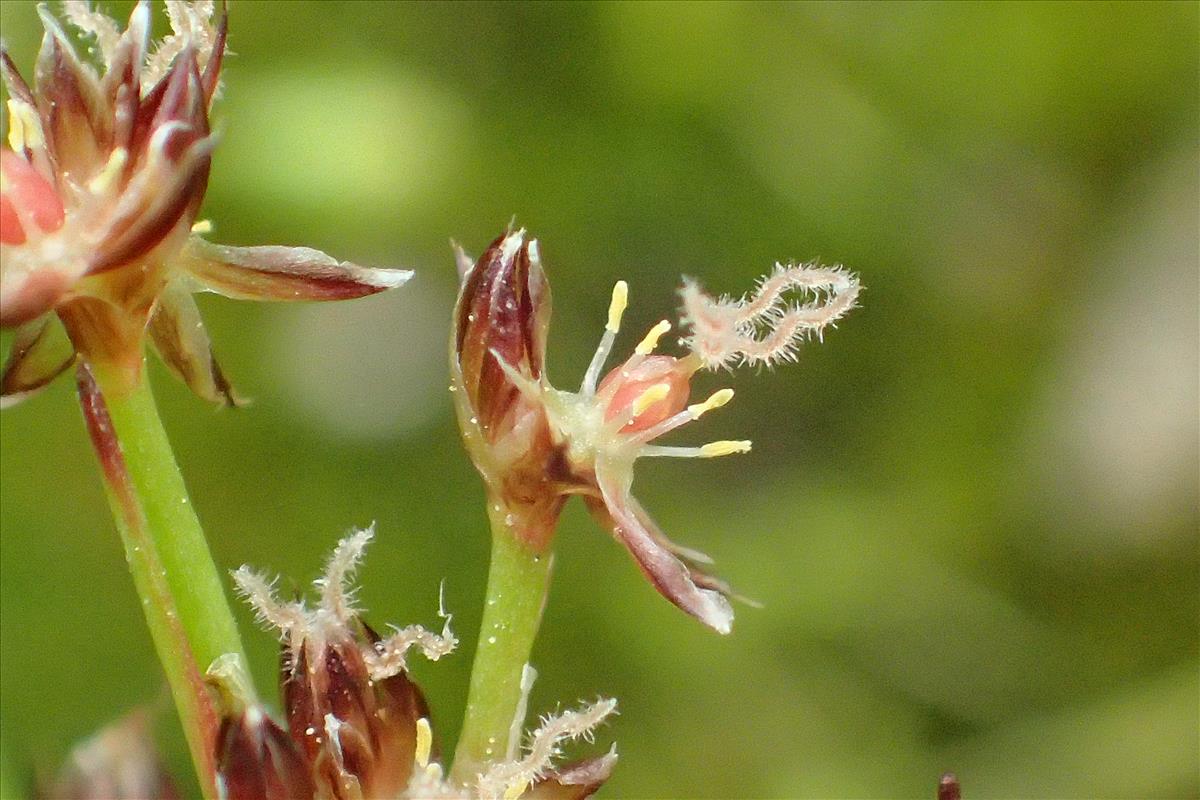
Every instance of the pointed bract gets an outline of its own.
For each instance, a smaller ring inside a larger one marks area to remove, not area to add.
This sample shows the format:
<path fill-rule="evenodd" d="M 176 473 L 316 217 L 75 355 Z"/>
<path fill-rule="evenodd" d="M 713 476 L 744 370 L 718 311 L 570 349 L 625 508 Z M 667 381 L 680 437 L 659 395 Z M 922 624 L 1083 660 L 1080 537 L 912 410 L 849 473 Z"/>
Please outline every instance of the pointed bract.
<path fill-rule="evenodd" d="M 527 240 L 524 230 L 510 231 L 494 240 L 474 266 L 465 271 L 455 310 L 450 366 L 455 405 L 466 448 L 487 484 L 493 503 L 506 508 L 511 516 L 510 528 L 537 550 L 545 547 L 566 498 L 556 480 L 570 481 L 570 475 L 554 467 L 562 463 L 560 447 L 554 442 L 540 391 L 543 379 L 546 338 L 552 304 L 536 240 Z"/>
<path fill-rule="evenodd" d="M 56 317 L 48 316 L 29 323 L 17 329 L 8 360 L 0 378 L 0 408 L 8 407 L 37 392 L 72 365 L 75 359 L 75 351 L 60 321 Z"/>
<path fill-rule="evenodd" d="M 179 269 L 187 273 L 204 288 L 230 298 L 269 301 L 343 300 L 363 297 L 403 285 L 413 276 L 410 270 L 369 268 L 337 260 L 320 251 L 309 248 L 276 246 L 232 247 L 208 243 L 197 236 L 191 236 L 176 262 Z"/>
<path fill-rule="evenodd" d="M 220 368 L 212 352 L 210 341 L 194 299 L 186 289 L 178 286 L 168 286 L 160 296 L 151 317 L 148 330 L 155 351 L 172 372 L 183 381 L 201 398 L 220 405 L 237 406 L 244 402 L 235 394 Z"/>

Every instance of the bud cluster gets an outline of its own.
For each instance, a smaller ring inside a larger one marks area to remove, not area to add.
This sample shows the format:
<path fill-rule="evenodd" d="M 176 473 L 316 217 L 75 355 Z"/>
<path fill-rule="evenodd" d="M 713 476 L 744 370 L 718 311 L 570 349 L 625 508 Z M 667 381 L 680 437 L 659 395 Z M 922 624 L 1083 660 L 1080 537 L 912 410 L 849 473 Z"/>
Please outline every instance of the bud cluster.
<path fill-rule="evenodd" d="M 228 800 L 361 800 L 446 797 L 514 800 L 519 797 L 584 798 L 604 782 L 615 761 L 615 753 L 555 770 L 563 741 L 592 735 L 592 731 L 615 711 L 615 702 L 607 700 L 543 719 L 540 727 L 529 735 L 524 752 L 508 754 L 466 785 L 451 781 L 437 757 L 428 703 L 406 671 L 406 655 L 415 648 L 431 661 L 453 652 L 458 642 L 450 628 L 450 615 L 439 609 L 444 624 L 440 634 L 412 624 L 381 636 L 363 622 L 350 581 L 374 532 L 367 530 L 352 533 L 333 550 L 323 576 L 314 582 L 320 598 L 314 608 L 301 601 L 281 602 L 276 598 L 271 580 L 244 566 L 234 573 L 235 582 L 262 622 L 279 632 L 282 640 L 281 691 L 287 728 L 277 725 L 261 705 L 247 698 L 237 676 L 218 664 L 209 674 L 221 693 L 224 715 L 217 744 L 218 784 Z"/>

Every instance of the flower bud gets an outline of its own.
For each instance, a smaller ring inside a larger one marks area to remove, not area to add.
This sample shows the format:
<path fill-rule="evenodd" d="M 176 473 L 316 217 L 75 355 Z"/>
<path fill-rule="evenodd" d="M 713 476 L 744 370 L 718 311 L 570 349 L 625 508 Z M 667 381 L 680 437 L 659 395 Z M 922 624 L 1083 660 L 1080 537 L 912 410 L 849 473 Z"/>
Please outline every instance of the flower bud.
<path fill-rule="evenodd" d="M 451 368 L 456 408 L 466 448 L 487 485 L 492 506 L 502 508 L 509 528 L 520 538 L 539 550 L 546 546 L 565 500 L 560 485 L 570 479 L 561 456 L 561 447 L 553 441 L 542 396 L 546 333 L 551 313 L 551 295 L 542 269 L 536 240 L 526 240 L 524 229 L 499 236 L 464 276 L 456 308 Z"/>
<path fill-rule="evenodd" d="M 217 750 L 218 787 L 222 800 L 310 800 L 316 796 L 306 763 L 287 733 L 269 717 L 261 707 L 255 705 L 224 718 L 219 729 Z"/>
<path fill-rule="evenodd" d="M 495 240 L 465 277 L 456 306 L 456 366 L 476 423 L 488 441 L 494 444 L 521 424 L 528 409 L 518 388 L 506 374 L 498 357 L 528 380 L 538 381 L 543 370 L 546 336 L 551 310 L 551 296 L 540 262 L 536 240 L 526 241 L 524 229 L 504 234 Z"/>
<path fill-rule="evenodd" d="M 323 795 L 341 799 L 399 796 L 412 774 L 416 744 L 416 720 L 430 716 L 422 694 L 403 672 L 375 681 L 364 657 L 364 647 L 373 648 L 379 637 L 360 623 L 365 641 L 345 635 L 331 635 L 319 646 L 304 646 L 294 653 L 286 647 L 282 667 L 283 698 L 292 739 L 298 742 Z"/>
<path fill-rule="evenodd" d="M 319 797 L 337 800 L 400 797 L 412 776 L 418 750 L 418 719 L 429 719 L 429 710 L 420 691 L 405 673 L 405 654 L 414 647 L 433 660 L 453 650 L 456 641 L 447 624 L 440 636 L 417 626 L 399 629 L 383 640 L 361 621 L 353 604 L 349 579 L 373 533 L 359 530 L 340 543 L 330 557 L 325 575 L 315 583 L 321 591 L 321 603 L 311 610 L 302 602 L 280 603 L 273 594 L 271 581 L 244 567 L 234 574 L 238 585 L 261 619 L 279 630 L 284 639 L 281 673 L 283 701 L 290 734 Z"/>

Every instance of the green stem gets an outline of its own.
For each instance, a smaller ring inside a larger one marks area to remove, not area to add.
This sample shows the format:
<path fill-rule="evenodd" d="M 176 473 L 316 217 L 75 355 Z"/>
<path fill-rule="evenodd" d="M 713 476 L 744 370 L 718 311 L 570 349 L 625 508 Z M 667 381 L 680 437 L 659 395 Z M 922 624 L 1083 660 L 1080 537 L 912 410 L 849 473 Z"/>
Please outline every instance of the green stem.
<path fill-rule="evenodd" d="M 520 743 L 511 741 L 514 719 L 523 700 L 522 679 L 540 624 L 550 576 L 551 554 L 530 548 L 514 531 L 507 508 L 489 499 L 489 518 L 492 529 L 492 550 L 485 604 L 471 677 L 465 719 L 454 759 L 453 776 L 462 782 L 472 782 L 488 763 L 507 758 L 510 747 Z"/>
<path fill-rule="evenodd" d="M 218 718 L 205 682 L 204 670 L 219 656 L 235 653 L 245 673 L 246 659 L 236 625 L 217 570 L 190 501 L 142 369 L 135 372 L 97 364 L 79 371 L 79 393 L 92 440 L 103 470 L 108 498 L 123 542 L 128 563 L 159 658 L 164 668 L 205 796 L 215 796 L 215 741 Z"/>

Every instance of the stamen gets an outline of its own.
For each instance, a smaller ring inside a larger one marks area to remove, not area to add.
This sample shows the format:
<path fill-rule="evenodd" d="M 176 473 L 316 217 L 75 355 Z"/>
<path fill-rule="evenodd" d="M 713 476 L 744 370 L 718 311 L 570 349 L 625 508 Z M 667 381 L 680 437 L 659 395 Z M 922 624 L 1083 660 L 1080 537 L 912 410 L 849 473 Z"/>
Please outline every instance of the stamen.
<path fill-rule="evenodd" d="M 191 232 L 197 234 L 207 234 L 212 232 L 214 228 L 212 221 L 208 219 L 203 219 L 195 222 L 191 227 Z"/>
<path fill-rule="evenodd" d="M 623 280 L 619 280 L 614 286 L 609 309 L 606 330 L 616 334 L 619 330 L 622 317 L 628 302 L 628 284 Z"/>
<path fill-rule="evenodd" d="M 621 279 L 614 286 L 610 303 L 605 331 L 582 381 L 580 393 L 586 396 L 594 396 L 601 369 L 610 353 L 628 301 L 628 284 Z"/>
<path fill-rule="evenodd" d="M 416 748 L 415 757 L 417 765 L 423 769 L 428 766 L 431 753 L 432 743 L 432 735 L 430 723 L 428 719 L 422 717 L 417 720 L 416 725 Z"/>
<path fill-rule="evenodd" d="M 650 329 L 650 330 L 639 344 L 635 347 L 635 353 L 643 356 L 652 353 L 661 337 L 671 329 L 671 323 L 666 320 L 662 320 Z"/>
<path fill-rule="evenodd" d="M 26 103 L 10 98 L 7 102 L 10 126 L 8 140 L 11 148 L 17 152 L 21 152 L 27 148 L 34 149 L 44 146 L 44 140 L 39 120 L 34 109 Z"/>
<path fill-rule="evenodd" d="M 695 419 L 690 410 L 686 409 L 636 434 L 633 443 L 645 444 Z"/>
<path fill-rule="evenodd" d="M 748 440 L 720 440 L 722 441 L 711 442 L 700 447 L 701 457 L 708 458 L 750 452 L 752 443 Z"/>
<path fill-rule="evenodd" d="M 124 148 L 117 147 L 112 151 L 104 167 L 88 184 L 89 191 L 94 194 L 101 194 L 113 187 L 128 158 L 128 151 Z"/>
<path fill-rule="evenodd" d="M 734 397 L 734 391 L 728 387 L 717 391 L 701 403 L 687 406 L 687 412 L 691 415 L 692 419 L 699 419 L 701 416 L 709 411 L 717 409 L 727 404 Z"/>
<path fill-rule="evenodd" d="M 669 384 L 663 383 L 653 385 L 647 389 L 636 398 L 632 404 L 631 409 L 633 419 L 639 416 L 643 413 L 651 406 L 667 397 L 670 392 L 670 388 Z"/>
<path fill-rule="evenodd" d="M 700 447 L 655 446 L 654 446 L 644 446 L 638 453 L 638 457 L 662 457 L 685 458 L 698 458 L 703 457 Z"/>
<path fill-rule="evenodd" d="M 698 447 L 644 446 L 638 453 L 638 457 L 709 458 L 747 452 L 751 449 L 751 442 L 747 440 L 739 441 L 721 440 Z"/>

